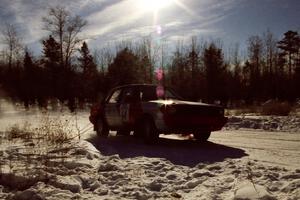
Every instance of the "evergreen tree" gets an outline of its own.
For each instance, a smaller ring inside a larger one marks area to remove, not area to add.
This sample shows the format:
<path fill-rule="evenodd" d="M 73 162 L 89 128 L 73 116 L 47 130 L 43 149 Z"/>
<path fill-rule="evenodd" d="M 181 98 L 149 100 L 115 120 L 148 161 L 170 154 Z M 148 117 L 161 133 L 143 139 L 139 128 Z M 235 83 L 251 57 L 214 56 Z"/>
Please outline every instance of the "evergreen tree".
<path fill-rule="evenodd" d="M 93 57 L 90 53 L 88 46 L 87 46 L 86 42 L 83 42 L 81 49 L 79 50 L 81 57 L 78 58 L 79 62 L 80 62 L 80 66 L 82 70 L 84 75 L 87 75 L 95 73 L 97 71 L 95 62 L 94 61 Z"/>
<path fill-rule="evenodd" d="M 45 71 L 46 75 L 47 73 L 46 80 L 46 84 L 47 92 L 46 96 L 54 98 L 59 98 L 62 102 L 64 98 L 65 89 L 64 78 L 65 80 L 63 67 L 61 66 L 60 59 L 60 46 L 56 40 L 50 35 L 48 39 L 43 41 L 43 54 L 44 54 L 42 62 L 44 63 Z"/>
<path fill-rule="evenodd" d="M 194 88 L 194 90 L 189 90 L 190 94 L 189 95 L 189 99 L 196 101 L 201 97 L 201 87 L 203 84 L 203 77 L 200 71 L 200 61 L 199 52 L 196 48 L 196 43 L 194 39 L 195 38 L 193 38 L 190 51 L 188 52 L 187 59 L 187 63 L 189 76 L 190 80 L 187 80 L 187 86 L 190 88 Z"/>
<path fill-rule="evenodd" d="M 98 72 L 97 71 L 97 67 L 95 63 L 92 55 L 91 55 L 87 45 L 84 41 L 80 50 L 79 49 L 80 55 L 78 59 L 80 65 L 79 65 L 82 70 L 81 80 L 82 78 L 81 85 L 83 87 L 76 89 L 80 91 L 82 91 L 78 94 L 79 96 L 82 101 L 85 97 L 89 100 L 94 100 L 96 96 L 97 93 L 96 88 L 97 80 L 97 76 Z"/>
<path fill-rule="evenodd" d="M 23 64 L 24 70 L 23 85 L 22 83 L 23 91 L 22 98 L 24 102 L 24 105 L 27 109 L 29 105 L 29 104 L 33 104 L 35 99 L 36 94 L 35 93 L 36 88 L 35 87 L 35 75 L 34 64 L 32 60 L 31 56 L 27 49 L 25 51 L 25 55 Z"/>
<path fill-rule="evenodd" d="M 49 35 L 49 38 L 46 40 L 45 40 L 42 42 L 44 47 L 43 48 L 44 59 L 46 64 L 48 64 L 50 65 L 45 66 L 51 68 L 50 64 L 58 65 L 60 61 L 60 46 L 52 36 L 53 35 Z"/>
<path fill-rule="evenodd" d="M 289 100 L 296 99 L 294 98 L 299 97 L 299 93 L 298 88 L 300 85 L 299 76 L 300 78 L 300 37 L 297 31 L 289 31 L 284 34 L 284 38 L 282 40 L 278 42 L 278 47 L 281 51 L 280 53 L 281 59 L 284 64 L 284 66 L 287 66 L 288 76 L 286 83 L 287 96 Z"/>
<path fill-rule="evenodd" d="M 226 67 L 224 64 L 223 54 L 221 49 L 216 47 L 215 43 L 211 43 L 208 48 L 205 49 L 204 52 L 203 58 L 206 75 L 207 87 L 207 101 L 211 103 L 215 100 L 220 100 L 224 103 L 228 102 L 227 101 L 227 98 L 225 77 Z"/>
<path fill-rule="evenodd" d="M 287 59 L 288 67 L 288 73 L 289 79 L 291 79 L 293 71 L 293 67 L 296 67 L 297 62 L 299 58 L 300 44 L 300 37 L 297 32 L 293 31 L 289 31 L 284 34 L 284 38 L 280 41 L 278 43 L 278 48 L 281 49 L 282 53 L 281 55 Z"/>
<path fill-rule="evenodd" d="M 143 83 L 143 80 L 141 80 L 140 68 L 139 64 L 139 60 L 137 56 L 133 54 L 133 52 L 126 47 L 118 52 L 114 60 L 113 59 L 113 63 L 108 66 L 108 77 L 110 84 L 111 88 L 112 87 L 119 85 L 134 83 Z"/>

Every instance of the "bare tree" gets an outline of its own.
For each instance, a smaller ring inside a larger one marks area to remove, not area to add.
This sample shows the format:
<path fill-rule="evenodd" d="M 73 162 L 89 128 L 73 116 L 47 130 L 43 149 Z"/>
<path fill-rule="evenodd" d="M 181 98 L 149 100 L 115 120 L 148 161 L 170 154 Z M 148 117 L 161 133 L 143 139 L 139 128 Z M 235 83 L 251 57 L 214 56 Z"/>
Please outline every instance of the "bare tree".
<path fill-rule="evenodd" d="M 262 55 L 263 51 L 263 42 L 260 36 L 251 36 L 248 40 L 248 50 L 250 62 L 253 65 L 255 73 L 256 73 L 260 74 L 261 70 Z"/>
<path fill-rule="evenodd" d="M 43 17 L 44 29 L 49 31 L 58 41 L 60 46 L 60 62 L 62 66 L 68 67 L 70 64 L 70 60 L 72 55 L 76 49 L 76 47 L 82 40 L 78 36 L 87 22 L 79 16 L 74 16 L 69 13 L 64 7 L 56 6 L 58 7 L 53 7 L 49 8 L 48 16 Z"/>
<path fill-rule="evenodd" d="M 195 78 L 195 76 L 199 69 L 200 59 L 200 48 L 198 44 L 198 40 L 196 36 L 193 36 L 191 40 L 190 48 L 188 54 L 189 62 L 191 69 L 191 75 L 193 81 Z"/>
<path fill-rule="evenodd" d="M 154 62 L 156 62 L 152 59 L 154 59 L 153 54 L 153 49 L 152 38 L 150 37 L 146 38 L 145 37 L 143 41 L 143 45 L 145 52 L 145 57 L 146 55 L 149 61 L 150 61 L 149 64 L 149 82 L 151 83 L 153 82 L 154 66 Z"/>
<path fill-rule="evenodd" d="M 268 73 L 272 74 L 272 73 L 277 70 L 273 68 L 277 67 L 275 65 L 277 55 L 277 51 L 276 44 L 277 46 L 277 41 L 274 36 L 272 32 L 269 31 L 271 30 L 266 30 L 268 31 L 263 34 L 264 47 L 265 49 L 264 55 L 265 53 L 265 60 Z"/>
<path fill-rule="evenodd" d="M 142 75 L 145 82 L 152 83 L 153 81 L 154 68 L 153 59 L 153 54 L 152 49 L 153 51 L 152 41 L 151 37 L 145 37 L 139 42 L 137 42 L 135 52 L 135 54 L 139 57 L 141 65 L 141 75 Z"/>
<path fill-rule="evenodd" d="M 94 53 L 94 57 L 98 66 L 100 66 L 100 72 L 103 74 L 101 75 L 105 75 L 106 72 L 108 67 L 113 61 L 115 55 L 114 54 L 112 51 L 111 47 L 109 45 L 100 49 L 96 49 Z"/>
<path fill-rule="evenodd" d="M 140 42 L 137 42 L 135 50 L 135 54 L 140 58 L 141 62 L 141 70 L 145 80 L 145 82 L 152 83 L 153 83 L 154 79 L 154 75 L 155 69 L 156 64 L 160 62 L 161 57 L 160 59 L 162 48 L 161 50 L 162 46 L 161 44 L 155 44 L 151 37 L 152 36 L 148 36 L 143 38 Z"/>
<path fill-rule="evenodd" d="M 2 31 L 2 41 L 6 46 L 7 44 L 7 53 L 9 68 L 11 68 L 13 64 L 13 62 L 19 60 L 23 47 L 21 41 L 21 39 L 17 31 L 15 26 L 13 24 L 9 24 L 7 23 Z"/>
<path fill-rule="evenodd" d="M 167 54 L 166 49 L 168 48 L 165 40 L 163 40 L 161 44 L 161 61 L 160 63 L 163 76 L 163 80 L 162 81 L 164 86 L 166 83 L 166 77 L 165 79 L 166 71 L 165 66 L 167 62 Z"/>

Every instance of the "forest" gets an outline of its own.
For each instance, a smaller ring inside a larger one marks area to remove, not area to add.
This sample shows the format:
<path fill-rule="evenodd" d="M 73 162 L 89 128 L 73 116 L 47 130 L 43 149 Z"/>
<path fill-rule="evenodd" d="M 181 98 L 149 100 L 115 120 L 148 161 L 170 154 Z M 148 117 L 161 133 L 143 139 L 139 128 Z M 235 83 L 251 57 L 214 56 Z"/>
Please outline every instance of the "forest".
<path fill-rule="evenodd" d="M 118 42 L 112 45 L 104 44 L 91 51 L 88 45 L 88 40 L 80 36 L 88 22 L 79 16 L 75 16 L 63 7 L 54 7 L 49 9 L 45 17 L 41 19 L 48 33 L 41 41 L 42 51 L 38 57 L 34 57 L 32 51 L 22 43 L 21 35 L 14 24 L 7 24 L 0 34 L 1 42 L 4 47 L 0 53 L 0 89 L 11 100 L 21 102 L 27 108 L 35 104 L 45 109 L 50 104 L 54 109 L 58 102 L 68 106 L 71 111 L 88 103 L 100 101 L 111 88 L 119 85 L 135 83 L 145 83 L 162 84 L 174 88 L 184 99 L 212 103 L 218 102 L 227 107 L 235 107 L 247 105 L 258 105 L 271 99 L 293 103 L 300 100 L 300 34 L 294 30 L 287 30 L 280 38 L 276 38 L 272 32 L 267 30 L 260 35 L 250 36 L 246 42 L 246 53 L 242 55 L 239 43 L 225 48 L 220 40 L 206 41 L 195 36 L 186 41 L 179 41 L 171 45 L 175 47 L 170 51 L 166 42 L 158 42 L 151 36 L 142 37 L 138 40 Z M 163 74 L 162 80 L 156 77 L 159 73 Z"/>

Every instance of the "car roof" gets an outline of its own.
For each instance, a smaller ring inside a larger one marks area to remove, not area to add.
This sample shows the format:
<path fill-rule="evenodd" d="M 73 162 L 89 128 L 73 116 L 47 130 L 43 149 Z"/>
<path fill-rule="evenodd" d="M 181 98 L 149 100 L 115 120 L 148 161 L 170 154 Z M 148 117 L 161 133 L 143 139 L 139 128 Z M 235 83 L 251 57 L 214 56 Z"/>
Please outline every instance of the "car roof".
<path fill-rule="evenodd" d="M 111 90 L 115 90 L 120 89 L 131 87 L 146 87 L 144 86 L 149 87 L 157 87 L 157 85 L 153 84 L 126 84 L 128 85 L 124 85 L 116 87 Z"/>

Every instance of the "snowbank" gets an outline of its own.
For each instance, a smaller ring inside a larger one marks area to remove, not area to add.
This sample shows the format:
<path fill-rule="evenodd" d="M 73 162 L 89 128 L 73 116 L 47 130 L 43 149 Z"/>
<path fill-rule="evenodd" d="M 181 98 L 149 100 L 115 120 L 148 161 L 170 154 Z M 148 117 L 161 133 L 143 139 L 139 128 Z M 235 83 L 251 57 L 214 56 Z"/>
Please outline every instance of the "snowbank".
<path fill-rule="evenodd" d="M 123 159 L 118 155 L 105 156 L 99 152 L 89 143 L 85 141 L 71 141 L 62 145 L 51 146 L 24 139 L 16 139 L 8 140 L 1 136 L 1 143 L 0 156 L 1 160 L 0 189 L 0 199 L 16 199 L 20 200 L 61 199 L 204 199 L 233 199 L 237 200 L 246 199 L 300 199 L 300 170 L 288 170 L 281 167 L 267 166 L 257 161 L 248 161 L 244 159 L 230 159 L 220 162 L 199 163 L 193 167 L 172 164 L 168 159 L 140 156 Z"/>
<path fill-rule="evenodd" d="M 271 131 L 290 132 L 296 132 L 300 133 L 300 117 L 294 116 L 229 116 L 228 122 L 225 126 L 224 129 L 228 130 L 247 129 L 255 129 L 267 131 Z"/>

